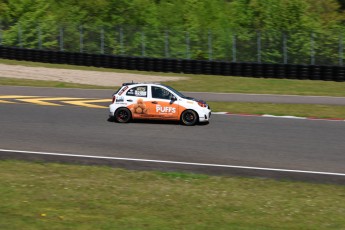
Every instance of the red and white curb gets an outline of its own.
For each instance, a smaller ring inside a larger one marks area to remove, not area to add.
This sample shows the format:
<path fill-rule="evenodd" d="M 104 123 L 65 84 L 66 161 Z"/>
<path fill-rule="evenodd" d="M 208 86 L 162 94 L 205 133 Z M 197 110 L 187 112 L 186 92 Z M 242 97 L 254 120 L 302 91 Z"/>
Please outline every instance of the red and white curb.
<path fill-rule="evenodd" d="M 237 116 L 254 117 L 258 117 L 275 118 L 294 119 L 306 120 L 325 121 L 345 121 L 345 119 L 341 118 L 326 118 L 308 117 L 303 117 L 291 116 L 285 115 L 287 116 L 281 116 L 266 114 L 261 115 L 257 114 L 239 114 L 227 112 L 212 112 L 212 114 L 219 115 L 224 115 Z"/>

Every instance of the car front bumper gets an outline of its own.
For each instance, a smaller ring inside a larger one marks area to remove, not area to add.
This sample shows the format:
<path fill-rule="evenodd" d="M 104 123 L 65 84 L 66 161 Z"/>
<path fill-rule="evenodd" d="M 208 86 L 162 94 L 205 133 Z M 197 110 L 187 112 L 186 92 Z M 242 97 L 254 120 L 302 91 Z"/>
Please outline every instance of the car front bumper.
<path fill-rule="evenodd" d="M 212 113 L 210 109 L 204 109 L 201 113 L 197 114 L 199 115 L 199 122 L 208 122 L 210 119 Z"/>

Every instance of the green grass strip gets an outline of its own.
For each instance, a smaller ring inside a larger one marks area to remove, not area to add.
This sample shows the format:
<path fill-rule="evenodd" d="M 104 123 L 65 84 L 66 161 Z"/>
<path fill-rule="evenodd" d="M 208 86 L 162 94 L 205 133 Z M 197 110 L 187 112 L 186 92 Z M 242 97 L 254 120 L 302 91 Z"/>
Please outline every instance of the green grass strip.
<path fill-rule="evenodd" d="M 92 85 L 73 83 L 54 81 L 34 80 L 26 79 L 8 78 L 4 77 L 0 77 L 0 85 L 7 86 L 20 86 L 39 87 L 43 87 L 64 88 L 71 88 L 92 89 L 114 89 L 117 87 L 105 87 Z"/>
<path fill-rule="evenodd" d="M 284 104 L 262 103 L 258 103 L 220 102 L 208 102 L 213 112 L 223 112 L 251 114 L 256 114 L 260 115 L 267 114 L 281 116 L 287 115 L 291 116 L 304 117 L 329 118 L 338 118 L 345 119 L 345 106 L 328 105 L 306 104 Z"/>
<path fill-rule="evenodd" d="M 211 92 L 234 93 L 263 94 L 292 95 L 326 96 L 345 96 L 345 82 L 318 81 L 304 80 L 274 79 L 241 77 L 221 76 L 212 76 L 206 75 L 204 76 L 194 75 L 188 80 L 184 80 L 173 82 L 169 82 L 169 85 L 181 91 L 200 92 Z"/>
<path fill-rule="evenodd" d="M 171 173 L 132 171 L 103 167 L 40 163 L 30 163 L 11 161 L 0 161 L 0 193 L 1 197 L 0 208 L 0 229 L 7 229 L 149 229 L 283 229 L 345 229 L 345 223 L 345 187 L 338 185 L 327 185 L 308 183 L 232 177 L 223 177 L 178 173 Z"/>

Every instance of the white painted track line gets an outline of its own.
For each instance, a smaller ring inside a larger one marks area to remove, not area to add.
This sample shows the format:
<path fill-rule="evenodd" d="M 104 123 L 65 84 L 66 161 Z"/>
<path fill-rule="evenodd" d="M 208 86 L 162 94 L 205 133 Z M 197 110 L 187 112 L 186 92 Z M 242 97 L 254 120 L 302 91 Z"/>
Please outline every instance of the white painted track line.
<path fill-rule="evenodd" d="M 105 156 L 80 155 L 74 154 L 56 153 L 46 152 L 26 151 L 20 150 L 16 150 L 0 149 L 0 152 L 6 152 L 34 154 L 40 155 L 70 157 L 83 158 L 101 159 L 116 160 L 128 161 L 145 162 L 156 163 L 175 164 L 182 165 L 201 166 L 214 167 L 227 168 L 242 169 L 255 170 L 268 171 L 285 172 L 294 173 L 313 174 L 324 175 L 341 176 L 345 176 L 345 173 L 326 172 L 316 171 L 295 170 L 289 169 L 267 168 L 258 167 L 230 165 L 214 164 L 201 163 L 185 162 L 172 161 L 156 160 L 143 159 L 129 158 L 109 157 Z"/>

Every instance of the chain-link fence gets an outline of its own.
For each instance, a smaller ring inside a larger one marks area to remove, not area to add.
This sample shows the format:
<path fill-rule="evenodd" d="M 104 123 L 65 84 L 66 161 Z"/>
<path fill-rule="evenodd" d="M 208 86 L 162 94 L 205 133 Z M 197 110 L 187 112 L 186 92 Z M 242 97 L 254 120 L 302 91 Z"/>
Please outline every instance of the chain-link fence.
<path fill-rule="evenodd" d="M 344 59 L 344 31 L 332 30 L 320 32 L 308 31 L 280 32 L 275 31 L 233 30 L 229 29 L 215 30 L 187 31 L 176 29 L 164 29 L 142 28 L 126 26 L 118 26 L 114 27 L 108 26 L 77 25 L 57 26 L 47 22 L 43 25 L 33 24 L 27 27 L 17 24 L 6 28 L 0 25 L 0 45 L 15 47 L 47 50 L 88 53 L 130 56 L 162 58 L 227 61 L 232 62 L 266 63 L 287 64 L 334 65 L 342 66 Z"/>

